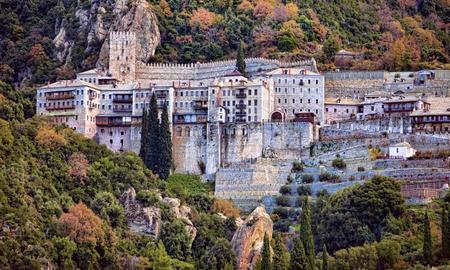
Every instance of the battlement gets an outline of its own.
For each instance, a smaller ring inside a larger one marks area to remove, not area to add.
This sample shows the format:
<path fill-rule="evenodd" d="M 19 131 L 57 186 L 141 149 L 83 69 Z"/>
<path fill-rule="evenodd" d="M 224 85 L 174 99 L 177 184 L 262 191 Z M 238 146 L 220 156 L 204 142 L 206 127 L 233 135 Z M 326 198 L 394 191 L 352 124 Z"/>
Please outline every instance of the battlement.
<path fill-rule="evenodd" d="M 119 40 L 131 40 L 136 39 L 136 35 L 134 32 L 128 31 L 112 31 L 114 32 L 110 32 L 110 41 Z"/>

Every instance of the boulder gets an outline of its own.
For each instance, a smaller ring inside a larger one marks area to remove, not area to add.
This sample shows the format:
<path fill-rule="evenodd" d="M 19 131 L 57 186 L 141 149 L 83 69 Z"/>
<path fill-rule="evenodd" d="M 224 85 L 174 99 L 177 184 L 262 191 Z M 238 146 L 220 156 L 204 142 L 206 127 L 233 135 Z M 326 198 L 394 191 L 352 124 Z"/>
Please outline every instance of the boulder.
<path fill-rule="evenodd" d="M 268 234 L 269 239 L 271 239 L 273 230 L 273 223 L 270 217 L 262 206 L 259 206 L 252 212 L 238 228 L 232 238 L 231 244 L 237 258 L 237 269 L 242 270 L 252 270 L 255 264 L 261 255 L 265 233 Z"/>
<path fill-rule="evenodd" d="M 136 199 L 136 191 L 131 186 L 127 191 L 122 194 L 119 200 L 124 206 L 125 210 L 125 214 L 129 223 L 130 229 L 138 233 L 143 233 L 151 236 L 155 238 L 159 237 L 161 226 L 161 212 L 159 208 L 155 207 L 142 207 L 140 203 Z"/>
<path fill-rule="evenodd" d="M 175 217 L 182 220 L 185 224 L 185 228 L 192 240 L 194 240 L 197 234 L 197 230 L 190 219 L 191 215 L 191 208 L 185 205 L 181 205 L 179 200 L 180 199 L 167 197 L 163 199 L 163 203 L 169 206 L 170 208 L 171 214 Z"/>

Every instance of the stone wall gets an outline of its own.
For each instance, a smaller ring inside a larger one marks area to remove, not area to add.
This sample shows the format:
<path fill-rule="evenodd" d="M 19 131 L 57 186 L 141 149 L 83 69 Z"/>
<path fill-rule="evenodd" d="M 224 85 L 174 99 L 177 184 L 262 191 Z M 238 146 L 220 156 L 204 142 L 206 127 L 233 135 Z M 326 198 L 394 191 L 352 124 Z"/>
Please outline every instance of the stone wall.
<path fill-rule="evenodd" d="M 175 169 L 178 172 L 198 174 L 201 174 L 199 163 L 203 163 L 206 164 L 206 142 L 205 125 L 201 124 L 190 124 L 180 125 L 174 125 L 173 142 L 173 158 Z"/>
<path fill-rule="evenodd" d="M 367 132 L 374 133 L 386 132 L 391 133 L 399 133 L 403 134 L 412 132 L 411 121 L 409 117 L 380 117 L 375 119 L 359 120 L 353 120 L 345 121 L 334 124 L 329 127 L 324 127 L 321 133 L 323 134 L 327 133 L 327 135 L 332 137 L 332 131 L 335 130 L 337 134 L 347 131 L 355 131 L 361 133 Z"/>
<path fill-rule="evenodd" d="M 392 168 L 390 169 L 412 168 L 449 168 L 450 163 L 445 159 L 435 159 L 413 160 L 399 160 L 390 159 L 386 160 L 379 160 L 375 161 L 375 163 L 373 167 L 375 169 L 385 169 Z"/>

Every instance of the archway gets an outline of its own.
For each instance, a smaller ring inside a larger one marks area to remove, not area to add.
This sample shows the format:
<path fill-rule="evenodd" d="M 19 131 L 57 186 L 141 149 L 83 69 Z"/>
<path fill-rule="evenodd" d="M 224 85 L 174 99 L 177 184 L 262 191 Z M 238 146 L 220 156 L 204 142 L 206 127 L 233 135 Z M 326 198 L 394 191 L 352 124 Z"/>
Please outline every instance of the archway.
<path fill-rule="evenodd" d="M 271 117 L 271 121 L 274 122 L 280 122 L 284 121 L 284 114 L 282 112 L 276 111 L 272 113 Z"/>

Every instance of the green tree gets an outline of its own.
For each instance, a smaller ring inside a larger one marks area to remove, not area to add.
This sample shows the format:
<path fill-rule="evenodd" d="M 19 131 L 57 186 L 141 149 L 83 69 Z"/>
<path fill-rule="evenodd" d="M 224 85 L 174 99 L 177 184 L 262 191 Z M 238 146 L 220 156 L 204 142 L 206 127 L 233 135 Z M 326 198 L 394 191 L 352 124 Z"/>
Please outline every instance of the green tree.
<path fill-rule="evenodd" d="M 244 44 L 242 40 L 239 43 L 237 56 L 236 65 L 237 70 L 245 76 L 246 74 L 246 67 L 244 51 Z"/>
<path fill-rule="evenodd" d="M 432 240 L 430 224 L 428 214 L 426 211 L 423 223 L 423 250 L 422 248 L 424 262 L 427 264 L 431 264 L 433 258 L 432 257 Z"/>
<path fill-rule="evenodd" d="M 331 35 L 328 35 L 323 45 L 322 51 L 323 57 L 323 61 L 328 63 L 333 61 L 333 59 L 335 55 L 339 50 L 339 43 L 337 39 L 334 35 L 330 34 Z"/>
<path fill-rule="evenodd" d="M 144 162 L 145 165 L 146 163 L 147 154 L 148 146 L 149 135 L 148 126 L 148 117 L 147 119 L 148 110 L 149 109 L 145 108 L 143 110 L 142 120 L 141 133 L 140 150 L 139 155 Z"/>
<path fill-rule="evenodd" d="M 315 266 L 314 259 L 315 255 L 314 248 L 314 241 L 311 226 L 311 211 L 308 196 L 305 196 L 304 199 L 301 216 L 300 221 L 300 237 L 302 240 L 306 255 L 308 258 L 308 262 L 310 266 L 311 269 L 314 269 L 314 264 Z"/>
<path fill-rule="evenodd" d="M 214 244 L 211 249 L 204 254 L 201 258 L 200 263 L 200 269 L 217 270 L 221 270 L 231 266 L 231 269 L 234 269 L 234 265 L 236 258 L 231 246 L 230 242 L 223 238 L 219 238 Z"/>
<path fill-rule="evenodd" d="M 151 98 L 150 105 L 150 109 L 148 115 L 148 120 L 147 124 L 148 126 L 147 130 L 148 134 L 145 136 L 148 136 L 147 149 L 144 150 L 146 154 L 145 163 L 146 166 L 156 174 L 159 170 L 158 166 L 159 164 L 160 147 L 159 142 L 159 133 L 160 131 L 159 126 L 160 126 L 158 114 L 158 106 L 155 94 L 153 94 Z"/>
<path fill-rule="evenodd" d="M 73 260 L 72 262 L 72 257 L 74 253 L 77 248 L 75 243 L 68 238 L 66 237 L 60 238 L 62 237 L 56 237 L 52 239 L 52 241 L 54 248 L 54 252 L 53 257 L 52 255 L 54 261 L 60 269 L 74 269 Z"/>
<path fill-rule="evenodd" d="M 272 269 L 277 270 L 287 270 L 289 267 L 289 254 L 283 241 L 280 233 L 275 233 L 273 237 L 272 245 L 273 251 L 272 265 Z"/>
<path fill-rule="evenodd" d="M 264 237 L 263 247 L 261 255 L 261 270 L 271 270 L 272 268 L 271 258 L 270 245 L 270 241 L 268 236 L 266 232 L 265 234 Z"/>
<path fill-rule="evenodd" d="M 306 255 L 304 247 L 302 241 L 298 236 L 294 240 L 294 244 L 293 248 L 291 252 L 290 266 L 289 270 L 312 270 L 311 265 L 310 267 L 309 259 Z"/>
<path fill-rule="evenodd" d="M 442 255 L 445 259 L 450 257 L 450 242 L 449 221 L 449 216 L 448 207 L 446 203 L 443 207 L 441 215 L 441 229 L 442 237 L 441 241 L 442 245 Z"/>
<path fill-rule="evenodd" d="M 326 247 L 326 245 L 323 246 L 322 257 L 322 265 L 321 270 L 328 270 L 329 266 L 328 268 L 328 253 Z"/>
<path fill-rule="evenodd" d="M 167 251 L 170 256 L 179 260 L 183 260 L 184 261 L 189 259 L 191 255 L 191 242 L 192 240 L 186 231 L 184 223 L 180 220 L 176 220 L 172 222 L 165 222 L 162 227 L 160 238 L 166 248 Z"/>
<path fill-rule="evenodd" d="M 160 132 L 159 130 L 160 140 L 159 144 L 160 150 L 159 152 L 160 154 L 158 169 L 158 174 L 161 179 L 166 179 L 169 177 L 172 167 L 172 137 L 170 129 L 169 118 L 168 112 L 166 103 L 165 105 L 164 103 L 161 119 Z"/>
<path fill-rule="evenodd" d="M 125 224 L 125 216 L 123 207 L 119 203 L 116 197 L 112 193 L 108 192 L 98 192 L 95 197 L 91 204 L 92 210 L 103 219 L 107 221 L 112 227 L 117 227 Z"/>

